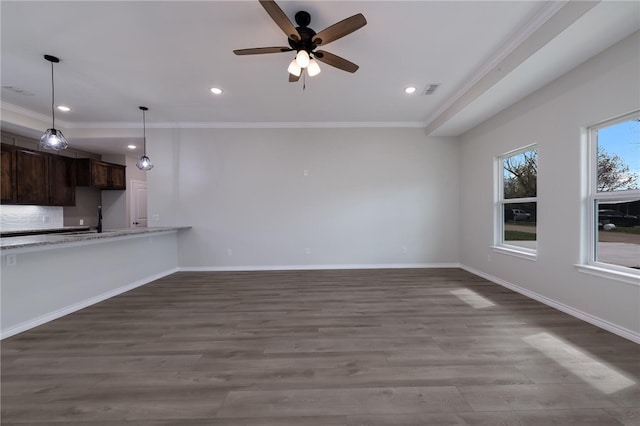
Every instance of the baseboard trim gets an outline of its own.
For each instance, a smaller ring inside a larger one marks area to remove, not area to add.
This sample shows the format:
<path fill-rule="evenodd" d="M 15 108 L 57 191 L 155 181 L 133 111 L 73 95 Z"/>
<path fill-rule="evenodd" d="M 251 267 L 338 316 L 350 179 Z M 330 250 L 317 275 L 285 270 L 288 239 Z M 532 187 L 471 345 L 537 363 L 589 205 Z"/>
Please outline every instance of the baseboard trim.
<path fill-rule="evenodd" d="M 46 323 L 62 317 L 113 297 L 136 288 L 174 273 L 178 271 L 178 268 L 172 268 L 172 269 L 147 277 L 132 283 L 90 298 L 33 319 L 11 327 L 5 330 L 0 331 L 0 340 L 7 338 Z"/>
<path fill-rule="evenodd" d="M 183 272 L 192 272 L 209 271 L 213 272 L 232 271 L 276 271 L 299 270 L 333 270 L 356 269 L 400 269 L 433 268 L 460 268 L 460 263 L 413 263 L 409 264 L 336 264 L 314 265 L 262 265 L 246 266 L 210 266 L 200 267 L 182 266 L 177 269 Z"/>
<path fill-rule="evenodd" d="M 464 264 L 460 264 L 460 268 L 480 277 L 542 303 L 553 308 L 591 324 L 634 342 L 640 344 L 640 334 L 598 317 L 547 297 L 504 280 Z"/>

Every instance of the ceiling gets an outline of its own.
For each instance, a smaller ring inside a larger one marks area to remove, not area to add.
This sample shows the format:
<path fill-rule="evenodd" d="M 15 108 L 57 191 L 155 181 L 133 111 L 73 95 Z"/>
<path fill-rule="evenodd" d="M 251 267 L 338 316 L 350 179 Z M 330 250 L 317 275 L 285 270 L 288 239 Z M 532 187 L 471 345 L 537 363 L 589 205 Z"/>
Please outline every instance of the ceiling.
<path fill-rule="evenodd" d="M 365 27 L 322 48 L 361 66 L 354 75 L 321 63 L 322 73 L 302 83 L 288 83 L 286 68 L 294 53 L 247 56 L 234 56 L 233 49 L 286 45 L 286 37 L 257 1 L 91 1 L 1 1 L 1 108 L 47 122 L 50 118 L 50 64 L 42 58 L 45 53 L 62 59 L 55 67 L 56 103 L 71 107 L 70 113 L 57 112 L 56 126 L 64 130 L 78 128 L 139 128 L 142 118 L 138 105 L 148 106 L 147 121 L 149 127 L 274 127 L 397 126 L 424 127 L 433 135 L 459 135 L 640 28 L 640 1 L 572 2 L 506 1 L 286 1 L 277 2 L 292 21 L 296 11 L 305 10 L 312 14 L 310 27 L 318 31 L 352 15 L 362 12 L 369 23 Z M 116 138 L 75 140 L 70 137 L 70 144 L 102 153 L 125 153 L 124 143 Z M 433 95 L 422 94 L 431 83 L 441 84 Z M 215 97 L 208 89 L 214 86 L 223 88 L 223 94 Z M 408 96 L 403 89 L 412 84 L 418 92 Z"/>

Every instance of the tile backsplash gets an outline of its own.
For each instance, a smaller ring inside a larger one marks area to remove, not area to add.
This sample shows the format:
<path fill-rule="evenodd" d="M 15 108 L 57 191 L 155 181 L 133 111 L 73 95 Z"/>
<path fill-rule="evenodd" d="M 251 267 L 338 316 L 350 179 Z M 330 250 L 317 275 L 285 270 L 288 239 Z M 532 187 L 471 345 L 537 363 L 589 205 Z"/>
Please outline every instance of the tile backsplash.
<path fill-rule="evenodd" d="M 64 218 L 63 215 L 63 207 L 8 205 L 0 205 L 0 231 L 4 232 L 25 230 L 59 228 L 63 227 Z"/>

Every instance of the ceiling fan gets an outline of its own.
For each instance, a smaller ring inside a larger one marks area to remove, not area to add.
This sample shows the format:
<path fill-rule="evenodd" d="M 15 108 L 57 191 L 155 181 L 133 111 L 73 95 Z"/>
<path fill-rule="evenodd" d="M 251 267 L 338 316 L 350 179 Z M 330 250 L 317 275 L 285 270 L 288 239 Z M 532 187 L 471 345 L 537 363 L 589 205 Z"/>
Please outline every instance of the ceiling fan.
<path fill-rule="evenodd" d="M 304 10 L 296 13 L 295 20 L 299 27 L 294 26 L 282 9 L 273 0 L 259 0 L 260 3 L 275 22 L 287 36 L 289 46 L 277 47 L 265 47 L 234 50 L 235 55 L 249 55 L 297 51 L 296 57 L 290 64 L 288 68 L 290 82 L 296 82 L 305 71 L 311 77 L 321 72 L 316 60 L 348 72 L 353 73 L 358 70 L 359 66 L 343 58 L 323 50 L 315 50 L 320 46 L 324 46 L 353 32 L 366 25 L 367 21 L 362 14 L 357 14 L 341 21 L 317 33 L 308 26 L 311 20 L 310 14 Z"/>

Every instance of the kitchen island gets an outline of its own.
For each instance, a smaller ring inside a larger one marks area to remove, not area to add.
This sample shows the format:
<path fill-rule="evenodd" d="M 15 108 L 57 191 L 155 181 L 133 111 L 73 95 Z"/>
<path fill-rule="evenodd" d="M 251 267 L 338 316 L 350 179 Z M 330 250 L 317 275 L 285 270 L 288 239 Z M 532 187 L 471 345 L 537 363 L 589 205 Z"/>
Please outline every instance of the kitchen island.
<path fill-rule="evenodd" d="M 190 227 L 163 227 L 159 228 L 135 228 L 116 230 L 106 230 L 101 233 L 81 231 L 77 233 L 36 235 L 0 238 L 0 252 L 2 265 L 0 286 L 1 300 L 1 337 L 5 338 L 94 304 L 176 272 L 178 268 L 177 241 L 179 232 L 187 232 Z"/>

